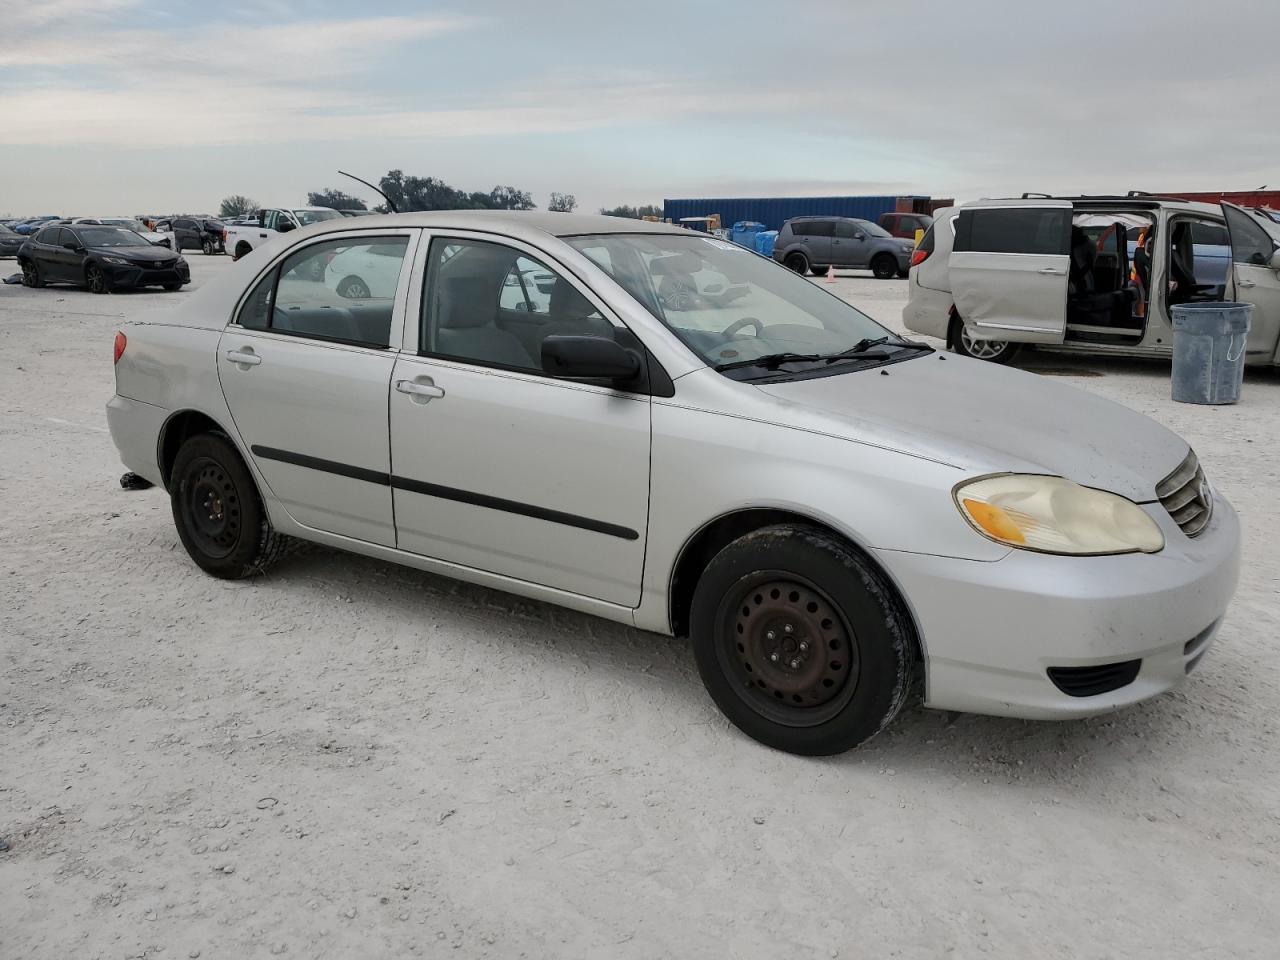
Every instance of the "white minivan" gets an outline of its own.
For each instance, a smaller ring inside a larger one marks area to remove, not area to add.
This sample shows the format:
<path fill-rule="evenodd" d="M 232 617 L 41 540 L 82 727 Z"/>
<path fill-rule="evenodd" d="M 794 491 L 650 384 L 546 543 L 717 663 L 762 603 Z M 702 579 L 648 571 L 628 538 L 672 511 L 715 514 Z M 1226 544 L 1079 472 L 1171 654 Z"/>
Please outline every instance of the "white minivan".
<path fill-rule="evenodd" d="M 913 256 L 903 323 L 911 331 L 943 339 L 959 354 L 1007 363 L 1022 345 L 1035 344 L 1082 352 L 1167 357 L 1172 349 L 1171 307 L 1187 302 L 1240 301 L 1255 305 L 1245 353 L 1247 364 L 1280 363 L 1280 223 L 1227 202 L 1218 206 L 1133 193 L 1124 197 L 1053 197 L 1029 194 L 1017 199 L 984 200 L 939 211 Z"/>

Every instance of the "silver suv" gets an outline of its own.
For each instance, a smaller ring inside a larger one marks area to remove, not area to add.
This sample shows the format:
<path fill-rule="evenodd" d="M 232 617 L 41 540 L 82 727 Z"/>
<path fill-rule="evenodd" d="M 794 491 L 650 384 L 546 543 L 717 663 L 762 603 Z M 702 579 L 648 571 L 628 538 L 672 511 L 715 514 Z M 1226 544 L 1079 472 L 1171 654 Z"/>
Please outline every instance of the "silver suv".
<path fill-rule="evenodd" d="M 877 278 L 884 279 L 907 276 L 914 244 L 912 240 L 894 237 L 883 228 L 866 220 L 837 217 L 805 217 L 786 220 L 776 239 L 773 254 L 775 260 L 802 274 L 811 272 L 816 275 L 826 272 L 829 266 L 841 268 L 870 269 Z"/>

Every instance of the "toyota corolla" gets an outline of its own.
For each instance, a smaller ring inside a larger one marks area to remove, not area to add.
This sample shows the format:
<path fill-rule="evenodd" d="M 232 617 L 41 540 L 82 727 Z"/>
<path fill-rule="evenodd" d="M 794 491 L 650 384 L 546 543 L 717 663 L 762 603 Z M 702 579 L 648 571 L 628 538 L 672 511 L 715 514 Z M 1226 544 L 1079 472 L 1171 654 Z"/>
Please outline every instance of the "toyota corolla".
<path fill-rule="evenodd" d="M 891 333 L 821 287 L 736 245 L 661 224 L 565 214 L 453 212 L 333 220 L 276 237 L 173 309 L 117 333 L 109 427 L 127 469 L 168 491 L 178 535 L 194 563 L 219 578 L 260 575 L 295 537 L 466 580 L 689 640 L 699 671 L 715 703 L 746 734 L 785 751 L 823 755 L 854 747 L 890 723 L 918 683 L 927 707 L 1033 718 L 1081 717 L 1133 703 L 1179 685 L 1207 652 L 1236 585 L 1240 535 L 1236 516 L 1183 439 L 1136 412 L 1048 379 L 935 351 Z M 675 310 L 663 301 L 664 281 L 712 270 L 742 289 L 733 299 L 697 298 Z M 342 298 L 325 283 L 325 267 L 339 257 L 390 267 L 391 281 Z"/>

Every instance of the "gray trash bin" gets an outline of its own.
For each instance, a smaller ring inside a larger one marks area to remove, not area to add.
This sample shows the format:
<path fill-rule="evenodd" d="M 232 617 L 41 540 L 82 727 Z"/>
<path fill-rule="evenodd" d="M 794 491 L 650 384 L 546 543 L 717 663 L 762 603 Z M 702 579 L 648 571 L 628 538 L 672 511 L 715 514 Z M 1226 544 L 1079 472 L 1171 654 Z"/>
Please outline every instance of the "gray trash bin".
<path fill-rule="evenodd" d="M 1230 404 L 1238 401 L 1242 385 L 1246 343 L 1251 321 L 1252 304 L 1233 302 L 1207 302 L 1174 305 L 1171 310 L 1174 333 L 1172 376 L 1172 397 L 1173 401 L 1204 404 Z"/>

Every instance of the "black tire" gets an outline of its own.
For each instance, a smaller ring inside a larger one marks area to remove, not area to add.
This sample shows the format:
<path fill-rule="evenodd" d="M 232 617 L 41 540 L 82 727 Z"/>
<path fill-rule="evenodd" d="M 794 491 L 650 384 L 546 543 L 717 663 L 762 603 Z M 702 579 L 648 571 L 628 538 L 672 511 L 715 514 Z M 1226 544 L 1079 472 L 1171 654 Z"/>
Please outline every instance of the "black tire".
<path fill-rule="evenodd" d="M 38 266 L 34 261 L 23 259 L 20 265 L 23 278 L 23 285 L 32 288 L 42 288 L 45 284 L 40 275 Z"/>
<path fill-rule="evenodd" d="M 870 267 L 875 278 L 883 280 L 895 278 L 899 272 L 897 258 L 884 252 L 873 257 L 870 263 Z"/>
<path fill-rule="evenodd" d="M 336 291 L 339 296 L 348 299 L 368 299 L 372 296 L 367 284 L 360 276 L 350 275 L 341 280 L 337 286 Z"/>
<path fill-rule="evenodd" d="M 242 241 L 237 244 L 233 258 L 233 260 L 238 260 L 250 253 L 252 249 L 248 243 Z"/>
<path fill-rule="evenodd" d="M 212 240 L 205 239 L 202 244 L 202 252 L 207 256 L 213 255 L 215 251 L 215 246 Z"/>
<path fill-rule="evenodd" d="M 863 743 L 890 723 L 906 701 L 911 686 L 916 646 L 913 629 L 895 592 L 881 573 L 843 540 L 819 528 L 798 524 L 779 524 L 750 533 L 729 544 L 710 562 L 696 586 L 691 611 L 691 640 L 699 672 L 711 696 L 732 723 L 760 743 L 791 753 L 816 756 L 840 753 Z"/>
<path fill-rule="evenodd" d="M 905 279 L 909 277 L 909 270 L 899 269 L 897 275 L 901 279 Z"/>
<path fill-rule="evenodd" d="M 808 274 L 810 268 L 810 264 L 806 255 L 798 251 L 787 253 L 783 261 L 785 266 L 802 275 Z"/>
<path fill-rule="evenodd" d="M 108 294 L 111 290 L 111 283 L 102 267 L 95 263 L 91 263 L 86 267 L 85 276 L 85 281 L 89 290 L 96 294 Z"/>
<path fill-rule="evenodd" d="M 191 558 L 206 572 L 223 579 L 238 579 L 262 573 L 285 553 L 289 539 L 273 531 L 251 475 L 231 441 L 220 432 L 195 435 L 183 444 L 174 461 L 169 484 L 172 510 L 179 537 Z"/>
<path fill-rule="evenodd" d="M 172 292 L 179 291 L 183 284 L 180 282 L 175 282 L 173 283 L 167 283 L 163 284 L 163 288 L 165 291 Z"/>
<path fill-rule="evenodd" d="M 829 266 L 812 265 L 810 268 L 810 272 L 812 276 L 824 276 L 828 273 Z"/>
<path fill-rule="evenodd" d="M 971 358 L 999 364 L 1008 364 L 1019 354 L 1022 344 L 1005 341 L 973 341 L 966 336 L 963 321 L 957 316 L 952 319 L 948 335 L 948 344 L 957 354 Z"/>

